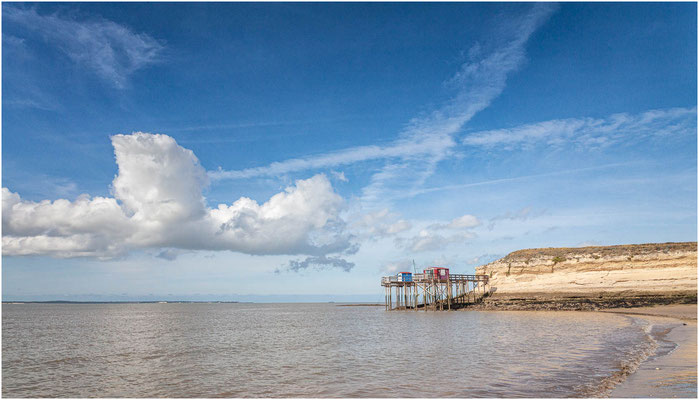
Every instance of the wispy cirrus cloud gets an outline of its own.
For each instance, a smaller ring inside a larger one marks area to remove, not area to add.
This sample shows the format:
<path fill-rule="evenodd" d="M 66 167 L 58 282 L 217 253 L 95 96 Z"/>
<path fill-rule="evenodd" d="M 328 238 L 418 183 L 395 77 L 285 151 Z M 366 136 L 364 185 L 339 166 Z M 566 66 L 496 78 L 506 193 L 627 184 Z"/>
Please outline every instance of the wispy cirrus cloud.
<path fill-rule="evenodd" d="M 528 180 L 547 177 L 570 175 L 592 171 L 605 170 L 628 166 L 638 164 L 637 162 L 624 162 L 620 163 L 613 163 L 589 167 L 561 170 L 537 174 L 517 176 L 516 177 L 502 178 L 476 182 L 463 183 L 433 187 L 422 188 L 415 190 L 405 192 L 399 197 L 406 198 L 412 197 L 423 194 L 436 192 L 469 188 L 482 186 L 495 185 Z"/>
<path fill-rule="evenodd" d="M 583 148 L 603 147 L 628 140 L 637 141 L 647 137 L 658 137 L 682 134 L 696 134 L 697 108 L 677 108 L 653 110 L 634 115 L 624 113 L 611 115 L 605 118 L 576 118 L 552 120 L 518 126 L 513 128 L 489 130 L 471 133 L 463 139 L 463 145 L 512 150 L 533 147 L 539 145 L 557 146 L 570 144 Z"/>
<path fill-rule="evenodd" d="M 534 218 L 543 215 L 547 210 L 542 210 L 534 211 L 530 205 L 514 212 L 508 211 L 503 214 L 498 215 L 489 219 L 488 230 L 492 231 L 497 223 L 501 221 L 525 221 L 530 218 Z"/>
<path fill-rule="evenodd" d="M 276 176 L 292 172 L 340 166 L 359 162 L 379 159 L 419 157 L 430 154 L 440 153 L 444 148 L 453 146 L 455 142 L 449 137 L 425 137 L 402 138 L 386 146 L 371 145 L 354 147 L 312 157 L 289 159 L 284 161 L 271 163 L 267 166 L 228 171 L 220 169 L 216 171 L 210 171 L 209 175 L 213 180 L 232 179 L 243 179 L 264 176 Z"/>
<path fill-rule="evenodd" d="M 125 88 L 129 78 L 135 71 L 160 61 L 164 47 L 159 41 L 144 33 L 136 33 L 127 27 L 105 19 L 82 21 L 57 14 L 41 15 L 33 8 L 23 8 L 5 5 L 3 9 L 3 18 L 7 21 L 21 25 L 27 32 L 37 34 L 50 44 L 58 49 L 76 63 L 89 69 L 118 88 Z"/>
<path fill-rule="evenodd" d="M 428 228 L 436 230 L 453 229 L 467 229 L 476 227 L 481 225 L 481 221 L 475 216 L 467 214 L 460 217 L 454 219 L 448 223 L 441 223 L 433 224 Z"/>
<path fill-rule="evenodd" d="M 453 136 L 477 113 L 487 107 L 503 91 L 508 76 L 525 62 L 525 45 L 530 37 L 548 18 L 557 8 L 551 4 L 535 4 L 527 13 L 498 28 L 494 34 L 494 44 L 491 49 L 484 49 L 480 44 L 476 44 L 477 51 L 470 51 L 471 59 L 461 66 L 460 70 L 447 81 L 447 86 L 454 91 L 453 97 L 441 107 L 423 117 L 413 119 L 394 142 L 382 146 L 374 145 L 353 147 L 324 154 L 275 162 L 265 166 L 236 170 L 224 170 L 210 171 L 209 175 L 213 180 L 230 179 L 243 179 L 264 176 L 276 176 L 292 172 L 334 167 L 373 160 L 386 160 L 385 165 L 371 177 L 369 184 L 362 190 L 362 200 L 366 203 L 380 203 L 396 194 L 421 186 L 434 172 L 439 162 L 449 156 L 457 144 Z"/>
<path fill-rule="evenodd" d="M 61 103 L 54 97 L 42 90 L 42 86 L 35 81 L 31 75 L 30 66 L 37 62 L 36 56 L 29 48 L 25 39 L 3 32 L 2 37 L 3 68 L 7 77 L 12 76 L 12 80 L 7 78 L 3 83 L 3 106 L 20 109 L 34 109 L 44 111 L 57 111 L 61 109 Z"/>

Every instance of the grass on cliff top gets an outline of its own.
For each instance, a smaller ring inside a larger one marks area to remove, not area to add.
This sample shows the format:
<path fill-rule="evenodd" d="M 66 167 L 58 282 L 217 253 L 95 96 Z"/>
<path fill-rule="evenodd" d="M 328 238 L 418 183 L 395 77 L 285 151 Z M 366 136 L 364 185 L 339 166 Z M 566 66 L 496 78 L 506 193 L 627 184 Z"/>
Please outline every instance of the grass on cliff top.
<path fill-rule="evenodd" d="M 509 254 L 502 259 L 505 262 L 510 261 L 540 257 L 551 257 L 560 260 L 577 255 L 591 255 L 602 257 L 630 256 L 661 252 L 666 253 L 678 251 L 697 251 L 697 242 L 685 242 L 677 243 L 671 242 L 669 243 L 657 243 L 603 246 L 594 246 L 571 248 L 542 248 L 518 250 Z"/>

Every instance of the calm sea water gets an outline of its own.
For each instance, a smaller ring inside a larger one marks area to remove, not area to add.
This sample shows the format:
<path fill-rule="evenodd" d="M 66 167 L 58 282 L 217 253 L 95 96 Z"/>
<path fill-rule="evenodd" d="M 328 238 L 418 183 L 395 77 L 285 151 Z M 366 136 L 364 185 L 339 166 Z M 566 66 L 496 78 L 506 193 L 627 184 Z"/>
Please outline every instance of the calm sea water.
<path fill-rule="evenodd" d="M 572 312 L 444 312 L 384 311 L 383 307 L 342 307 L 332 304 L 90 304 L 80 305 L 6 304 L 2 306 L 2 396 L 7 397 L 443 397 L 562 397 L 599 395 L 612 386 L 625 369 L 632 368 L 658 347 L 641 320 L 612 314 Z"/>

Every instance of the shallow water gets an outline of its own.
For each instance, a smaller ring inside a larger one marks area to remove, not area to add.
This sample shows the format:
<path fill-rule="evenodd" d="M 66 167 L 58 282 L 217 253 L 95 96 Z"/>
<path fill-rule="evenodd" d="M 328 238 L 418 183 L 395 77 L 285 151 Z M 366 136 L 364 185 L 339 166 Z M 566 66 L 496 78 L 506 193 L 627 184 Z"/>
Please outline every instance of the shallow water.
<path fill-rule="evenodd" d="M 641 320 L 613 314 L 573 312 L 444 312 L 384 311 L 383 307 L 342 307 L 332 304 L 4 304 L 2 310 L 2 396 L 7 397 L 440 397 L 583 397 L 604 394 L 622 376 L 658 347 Z"/>

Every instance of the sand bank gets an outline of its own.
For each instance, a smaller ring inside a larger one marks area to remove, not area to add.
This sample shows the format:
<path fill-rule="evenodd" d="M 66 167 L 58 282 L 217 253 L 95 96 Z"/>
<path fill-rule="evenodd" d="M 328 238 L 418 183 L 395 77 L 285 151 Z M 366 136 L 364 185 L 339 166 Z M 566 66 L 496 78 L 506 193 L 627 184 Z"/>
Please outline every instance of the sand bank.
<path fill-rule="evenodd" d="M 600 312 L 606 312 L 628 314 L 642 315 L 646 316 L 667 317 L 676 318 L 685 321 L 697 321 L 697 304 L 675 304 L 671 305 L 666 305 L 650 307 L 624 308 L 615 308 L 600 310 Z"/>

